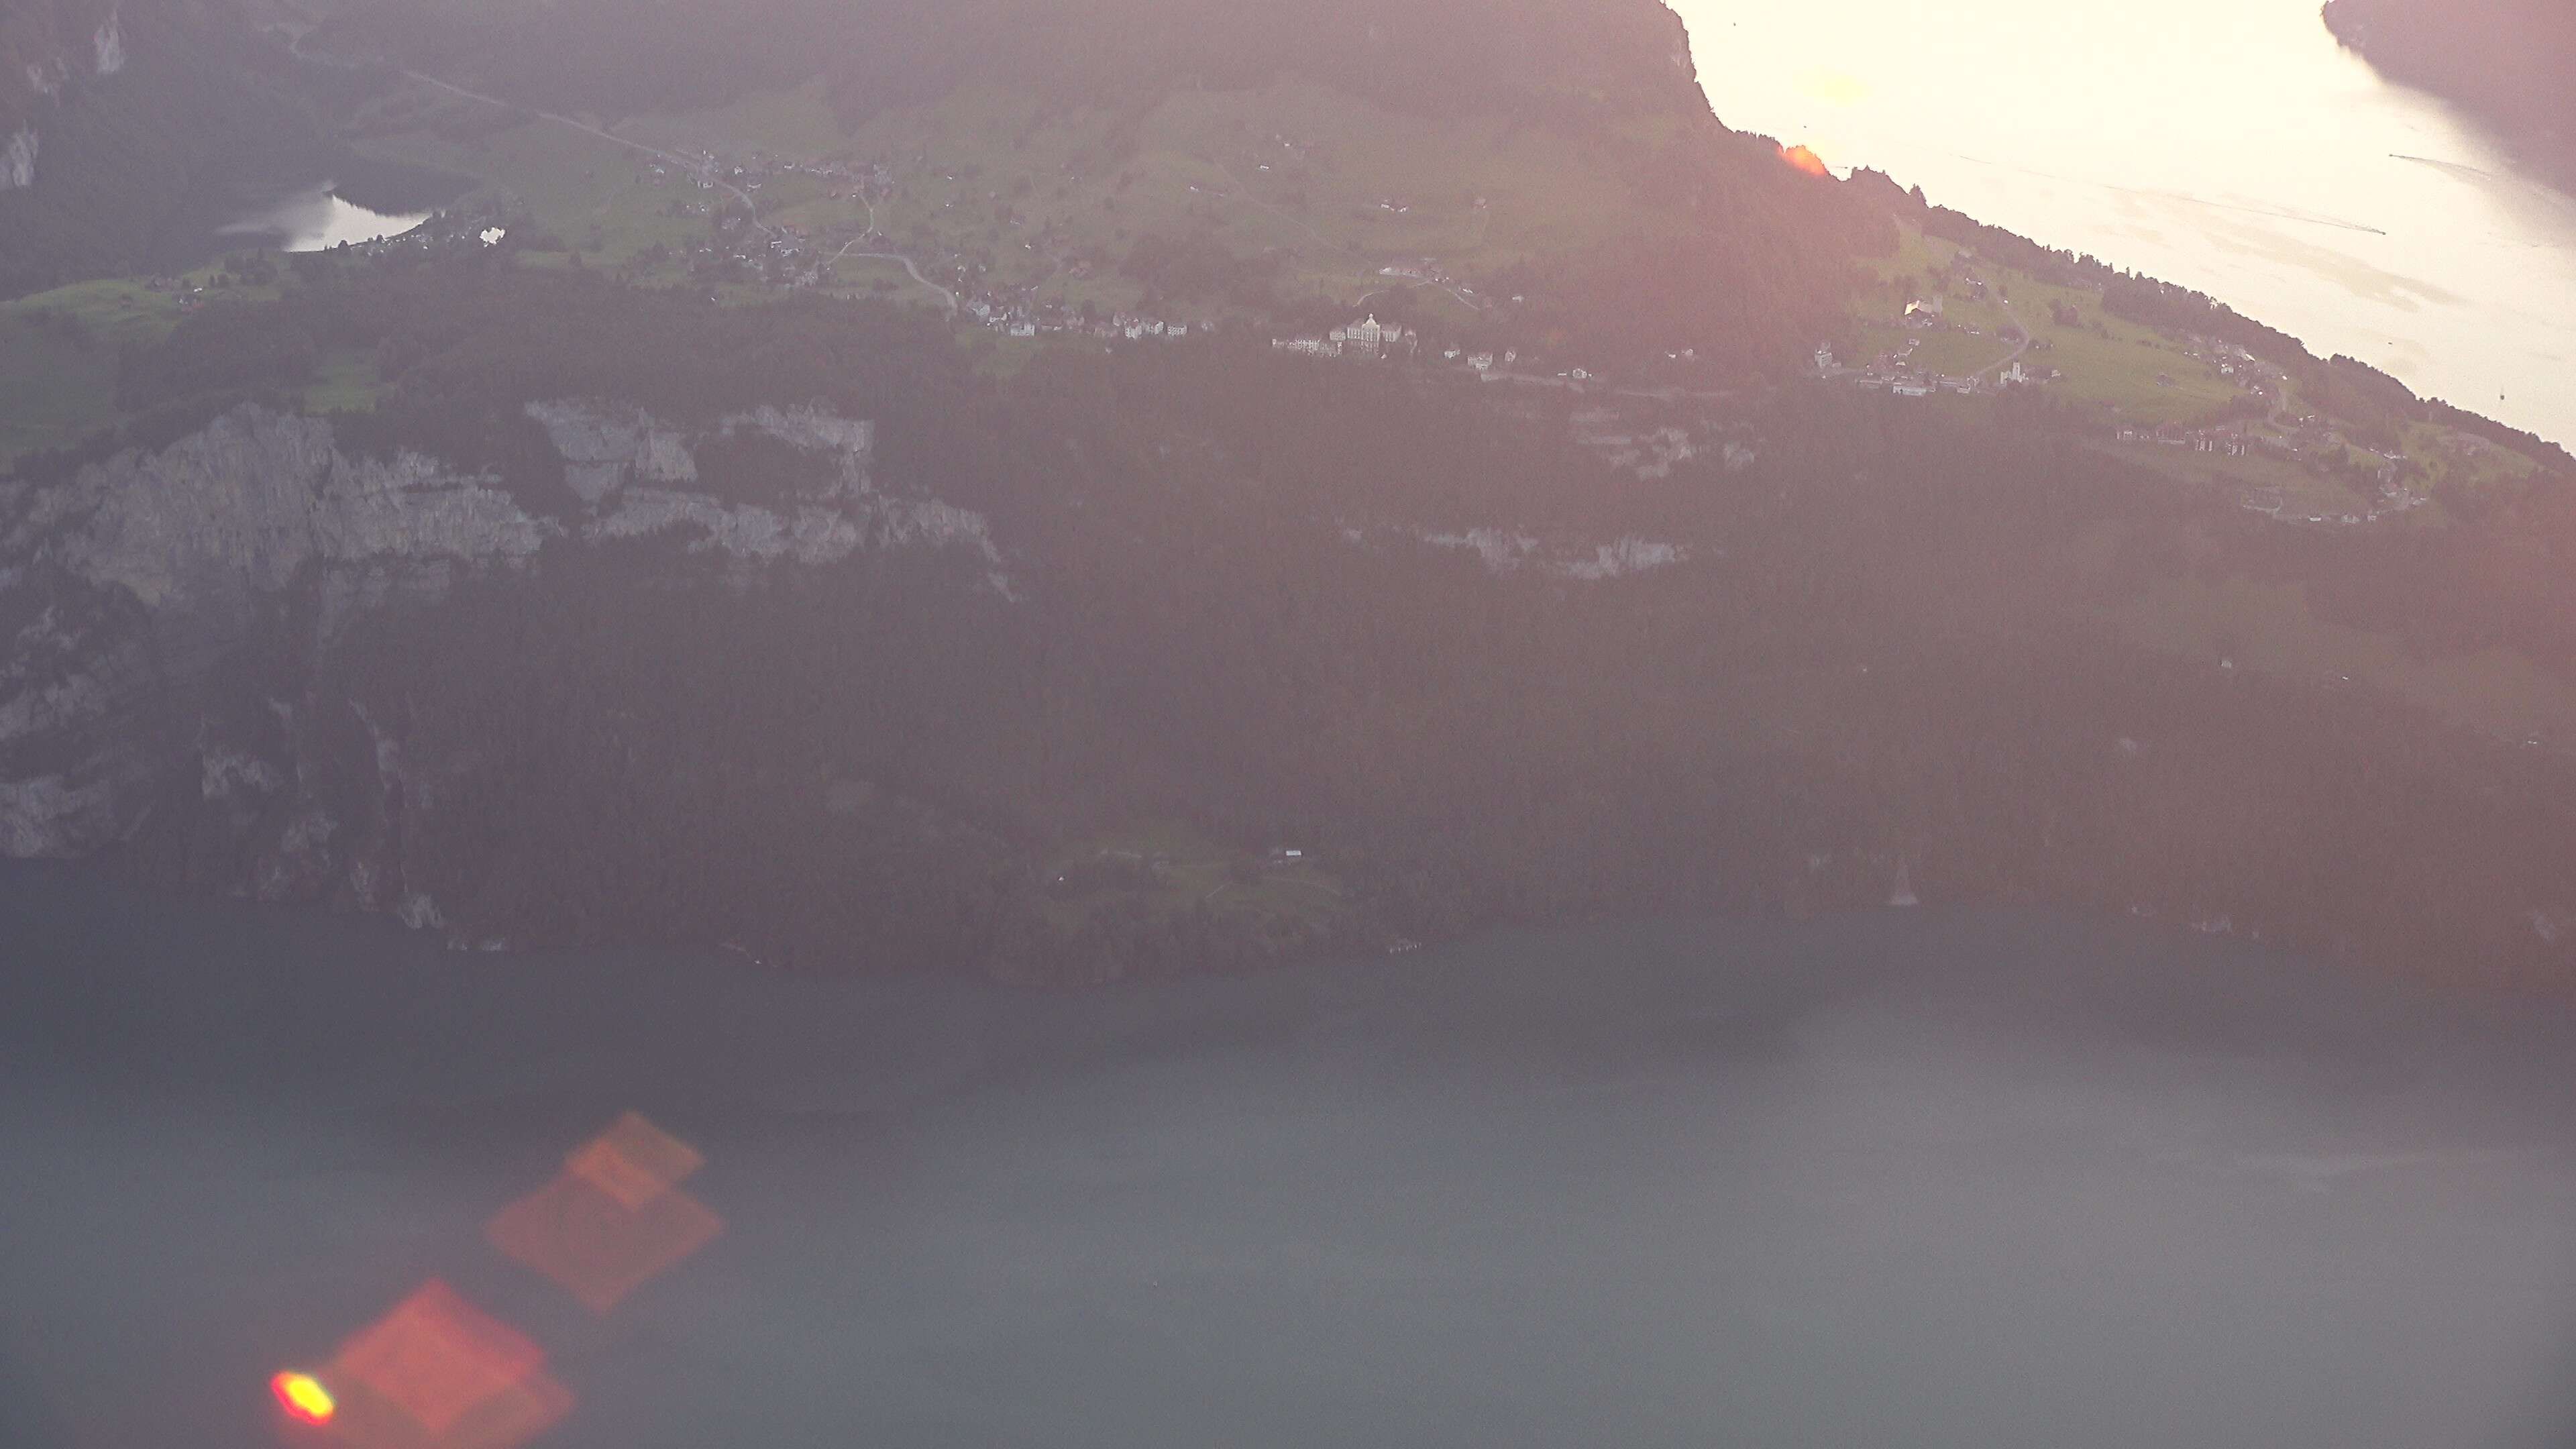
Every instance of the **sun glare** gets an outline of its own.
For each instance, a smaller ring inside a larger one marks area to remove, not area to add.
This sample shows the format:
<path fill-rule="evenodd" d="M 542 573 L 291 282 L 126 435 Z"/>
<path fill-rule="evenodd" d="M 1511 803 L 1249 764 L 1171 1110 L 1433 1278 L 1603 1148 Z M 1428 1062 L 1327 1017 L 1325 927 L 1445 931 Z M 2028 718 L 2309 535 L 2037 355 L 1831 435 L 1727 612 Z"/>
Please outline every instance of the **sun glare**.
<path fill-rule="evenodd" d="M 1829 174 L 1825 163 L 1807 145 L 1783 146 L 1781 153 L 1783 159 L 1793 168 L 1812 176 L 1823 177 Z"/>
<path fill-rule="evenodd" d="M 303 1423 L 318 1425 L 328 1423 L 336 1410 L 335 1400 L 319 1380 L 306 1373 L 287 1371 L 276 1374 L 271 1381 L 272 1392 L 283 1409 L 289 1416 Z"/>

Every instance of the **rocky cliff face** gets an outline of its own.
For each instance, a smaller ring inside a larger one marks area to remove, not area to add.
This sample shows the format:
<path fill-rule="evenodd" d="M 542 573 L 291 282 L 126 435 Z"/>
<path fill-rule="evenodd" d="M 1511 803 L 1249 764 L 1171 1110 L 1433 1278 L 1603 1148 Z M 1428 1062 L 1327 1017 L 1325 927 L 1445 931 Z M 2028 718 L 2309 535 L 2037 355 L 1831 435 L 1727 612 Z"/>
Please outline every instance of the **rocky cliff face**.
<path fill-rule="evenodd" d="M 588 541 L 646 537 L 674 532 L 690 536 L 689 548 L 758 561 L 786 560 L 811 565 L 834 563 L 863 547 L 960 545 L 984 560 L 991 585 L 1008 596 L 1012 588 L 981 517 L 935 500 L 895 498 L 872 487 L 873 424 L 805 409 L 760 408 L 730 415 L 697 438 L 632 407 L 595 402 L 559 401 L 528 404 L 527 415 L 542 425 L 565 462 L 567 484 L 591 512 L 577 530 Z M 702 488 L 696 448 L 710 441 L 725 442 L 747 435 L 761 436 L 828 464 L 807 496 L 770 506 L 720 503 Z"/>
<path fill-rule="evenodd" d="M 117 0 L 15 0 L 0 17 L 0 191 L 33 185 L 42 151 L 47 107 L 60 99 L 67 87 L 119 73 L 126 63 L 125 40 Z"/>
<path fill-rule="evenodd" d="M 807 410 L 756 409 L 692 431 L 618 404 L 566 400 L 529 406 L 558 447 L 581 509 L 565 517 L 532 512 L 497 477 L 468 473 L 418 452 L 352 456 L 326 421 L 243 406 L 158 451 L 128 451 L 52 484 L 0 483 L 0 852 L 15 856 L 85 856 L 184 815 L 191 876 L 262 899 L 333 899 L 396 912 L 417 926 L 446 925 L 436 905 L 405 884 L 405 839 L 436 806 L 441 762 L 414 759 L 396 733 L 318 681 L 353 619 L 376 610 L 434 608 L 460 580 L 482 571 L 544 568 L 555 552 L 617 546 L 675 547 L 734 586 L 770 568 L 827 568 L 866 548 L 950 550 L 980 585 L 1008 595 L 1013 588 L 981 516 L 934 500 L 886 496 L 871 482 L 872 424 Z M 804 495 L 747 504 L 704 490 L 697 451 L 755 434 L 811 461 Z"/>
<path fill-rule="evenodd" d="M 293 157 L 329 155 L 322 97 L 283 55 L 284 46 L 253 23 L 253 0 L 0 0 L 0 297 L 23 295 L 79 280 L 187 265 L 219 246 L 203 228 L 238 182 Z"/>

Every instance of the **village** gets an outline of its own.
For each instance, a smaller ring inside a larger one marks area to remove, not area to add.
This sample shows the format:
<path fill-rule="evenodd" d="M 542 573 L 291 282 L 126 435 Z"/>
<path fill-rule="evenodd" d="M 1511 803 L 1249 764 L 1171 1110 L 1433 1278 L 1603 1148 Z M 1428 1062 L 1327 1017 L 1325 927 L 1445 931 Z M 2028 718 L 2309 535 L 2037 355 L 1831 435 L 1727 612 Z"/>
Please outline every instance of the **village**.
<path fill-rule="evenodd" d="M 758 220 L 758 194 L 789 176 L 824 182 L 832 201 L 855 203 L 872 215 L 894 188 L 901 170 L 890 162 L 838 163 L 788 161 L 757 153 L 736 159 L 700 151 L 688 167 L 657 163 L 641 169 L 637 179 L 653 185 L 685 185 L 699 192 L 736 191 L 746 204 L 729 208 L 722 196 L 671 203 L 673 214 L 711 218 L 714 238 L 688 253 L 696 275 L 791 290 L 835 288 L 845 259 L 894 260 L 914 273 L 953 313 L 995 334 L 1014 339 L 1075 338 L 1103 341 L 1165 342 L 1212 334 L 1229 322 L 1222 309 L 1207 307 L 1157 313 L 1069 300 L 1040 283 L 995 281 L 991 268 L 960 253 L 941 253 L 928 266 L 892 250 L 898 242 L 881 228 L 860 223 L 839 229 Z M 1429 360 L 1418 328 L 1380 323 L 1373 312 L 1324 331 L 1273 337 L 1274 348 L 1307 356 L 1370 361 Z M 1425 257 L 1380 265 L 1374 275 L 1385 283 L 1362 298 L 1401 288 L 1432 288 L 1474 309 L 1492 305 L 1438 259 Z M 1580 386 L 1600 380 L 1597 371 L 1579 364 L 1534 377 L 1512 372 L 1522 356 L 1517 348 L 1468 350 L 1448 345 L 1433 356 L 1489 377 Z M 1058 278 L 1087 281 L 1099 267 L 1098 260 L 1069 252 L 1048 257 Z M 1375 204 L 1392 214 L 1405 214 L 1410 206 L 1391 197 Z M 1686 363 L 1696 356 L 1686 349 L 1674 358 Z"/>
<path fill-rule="evenodd" d="M 608 137 L 636 153 L 612 173 L 594 163 L 589 229 L 565 237 L 504 186 L 416 233 L 362 245 L 367 253 L 508 240 L 536 258 L 602 256 L 635 281 L 680 281 L 719 299 L 777 292 L 919 298 L 998 342 L 1161 345 L 1241 330 L 1302 358 L 1450 369 L 1487 381 L 1676 400 L 1696 357 L 1679 348 L 1653 374 L 1619 373 L 1510 333 L 1517 302 L 1481 293 L 1468 264 L 1380 243 L 1431 239 L 1416 200 L 1371 192 L 1345 197 L 1347 215 L 1305 204 L 1320 145 L 1268 131 L 1183 166 L 1106 172 L 1072 154 L 1002 160 L 989 145 L 935 157 L 925 143 L 821 159 L 778 149 Z M 2448 429 L 2363 440 L 2348 423 L 2307 405 L 2281 369 L 2224 340 L 2163 333 L 2105 314 L 2101 292 L 2056 286 L 1912 231 L 1881 274 L 1882 290 L 1856 301 L 1851 331 L 1813 349 L 1811 378 L 1904 399 L 1990 401 L 2026 391 L 2059 403 L 2100 446 L 2176 476 L 2228 485 L 2241 506 L 2285 523 L 2345 527 L 2414 514 L 2432 506 L 2438 482 L 2512 475 L 2518 455 Z M 1331 264 L 1295 280 L 1315 293 L 1303 327 L 1278 327 L 1253 292 L 1161 287 L 1135 264 L 1134 237 L 1178 219 L 1211 238 L 1253 225 L 1308 236 Z M 1444 223 L 1453 242 L 1483 234 L 1490 211 L 1482 194 L 1457 199 Z M 1321 326 L 1317 314 L 1339 296 L 1343 320 Z M 1402 292 L 1390 322 L 1379 299 Z"/>
<path fill-rule="evenodd" d="M 920 296 L 1003 337 L 1157 341 L 1188 337 L 1263 313 L 1270 288 L 1162 287 L 1138 265 L 1135 249 L 1146 238 L 1252 231 L 1273 238 L 1267 252 L 1320 300 L 1340 296 L 1362 311 L 1373 296 L 1408 289 L 1472 317 L 1493 305 L 1438 256 L 1359 258 L 1377 242 L 1439 234 L 1473 243 L 1493 230 L 1485 196 L 1432 208 L 1397 193 L 1342 197 L 1333 211 L 1309 196 L 1310 187 L 1342 185 L 1328 156 L 1352 142 L 1234 124 L 1227 142 L 1128 160 L 1062 132 L 1031 148 L 1027 132 L 1001 137 L 1008 108 L 982 110 L 962 125 L 896 121 L 871 133 L 843 132 L 792 111 L 752 116 L 642 121 L 606 129 L 554 116 L 520 130 L 528 155 L 487 173 L 488 185 L 466 204 L 502 220 L 526 252 L 599 258 L 631 280 L 699 285 L 719 300 L 753 291 Z M 711 138 L 726 131 L 769 137 L 765 143 L 726 145 Z M 1233 236 L 1214 245 L 1240 256 L 1246 241 Z"/>
<path fill-rule="evenodd" d="M 844 291 L 858 283 L 842 274 L 849 264 L 894 263 L 948 312 L 1003 336 L 1021 339 L 1064 336 L 1111 341 L 1178 340 L 1213 330 L 1217 318 L 1204 309 L 1185 315 L 1160 315 L 1051 294 L 1037 281 L 1005 281 L 988 259 L 943 245 L 935 230 L 917 225 L 900 241 L 878 222 L 879 209 L 889 207 L 907 170 L 931 172 L 927 156 L 914 156 L 907 165 L 880 159 L 861 162 L 800 161 L 754 152 L 736 158 L 700 150 L 685 156 L 686 165 L 655 161 L 637 170 L 636 181 L 652 187 L 685 187 L 701 195 L 671 199 L 661 207 L 667 217 L 705 219 L 708 233 L 679 256 L 693 279 L 712 286 L 747 285 L 776 290 Z M 1051 248 L 1042 260 L 1051 277 L 1086 281 L 1101 263 L 1069 248 Z M 802 192 L 790 202 L 802 220 L 764 220 L 766 203 L 777 198 L 784 182 Z M 836 224 L 815 220 L 817 200 L 858 209 Z M 942 182 L 958 182 L 956 170 L 936 172 Z M 1032 240 L 1022 250 L 1038 252 Z"/>
<path fill-rule="evenodd" d="M 2025 388 L 2055 399 L 2104 447 L 2170 474 L 2226 484 L 2241 507 L 2289 525 L 2354 526 L 2411 515 L 2434 505 L 2434 482 L 2516 476 L 2522 456 L 2471 434 L 2419 423 L 2373 442 L 2355 436 L 2355 425 L 2304 405 L 2297 384 L 2284 369 L 2225 339 L 2154 331 L 2104 313 L 2099 294 L 2049 285 L 1979 260 L 1964 248 L 1945 256 L 1913 237 L 1911 254 L 1889 272 L 1892 315 L 1874 315 L 1865 301 L 1855 327 L 1863 360 L 1847 364 L 1830 341 L 1816 347 L 1810 374 L 1818 380 L 1910 398 L 1990 398 Z"/>
<path fill-rule="evenodd" d="M 2031 337 L 1998 284 L 1960 260 L 1905 302 L 1891 323 L 1859 330 L 1866 357 L 1846 363 L 1831 340 L 1813 350 L 1812 378 L 1901 398 L 1992 399 L 2020 389 L 2075 398 L 2113 449 L 2169 456 L 2177 463 L 2271 464 L 2280 477 L 2237 476 L 2239 506 L 2288 524 L 2349 527 L 2410 514 L 2432 504 L 2421 460 L 2353 440 L 2328 417 L 2294 411 L 2290 380 L 2279 368 L 2230 343 L 2198 337 L 2167 341 L 2173 355 L 2159 364 L 2224 383 L 2225 392 L 2200 398 L 2206 417 L 2153 419 L 2109 399 L 2081 397 L 2069 374 L 2085 363 L 2061 354 L 2057 337 Z M 872 221 L 904 171 L 888 160 L 826 162 L 697 150 L 645 161 L 632 175 L 637 184 L 674 192 L 658 210 L 705 228 L 678 260 L 698 284 L 793 292 L 847 290 L 839 269 L 852 260 L 894 263 L 954 319 L 1000 338 L 1160 345 L 1258 322 L 1218 307 L 1146 310 L 1079 301 L 1034 281 L 999 282 L 989 267 L 959 252 L 935 252 L 926 266 Z M 1270 335 L 1273 350 L 1323 360 L 1451 368 L 1483 380 L 1673 400 L 1674 389 L 1619 386 L 1592 365 L 1540 363 L 1517 347 L 1445 343 L 1358 305 L 1358 315 L 1330 328 Z M 414 231 L 345 248 L 366 256 L 496 245 L 514 234 L 543 247 L 524 211 L 504 203 L 439 213 Z M 1474 308 L 1494 306 L 1434 257 L 1380 264 L 1372 297 L 1397 288 L 1434 288 Z M 762 220 L 762 198 L 792 187 L 855 210 L 846 225 Z M 1623 431 L 1592 450 L 1626 468 L 1642 456 L 1656 476 L 1689 450 L 1630 450 Z M 2512 457 L 2476 437 L 2452 433 L 2439 440 L 2446 455 L 2463 467 Z M 1098 263 L 1069 253 L 1053 259 L 1057 276 L 1083 280 Z M 203 305 L 199 289 L 162 279 L 189 312 Z M 2060 334 L 2081 320 L 2061 301 L 2050 312 Z M 2153 374 L 2158 391 L 2179 391 L 2174 371 Z M 2300 474 L 2335 486 L 2301 486 Z"/>

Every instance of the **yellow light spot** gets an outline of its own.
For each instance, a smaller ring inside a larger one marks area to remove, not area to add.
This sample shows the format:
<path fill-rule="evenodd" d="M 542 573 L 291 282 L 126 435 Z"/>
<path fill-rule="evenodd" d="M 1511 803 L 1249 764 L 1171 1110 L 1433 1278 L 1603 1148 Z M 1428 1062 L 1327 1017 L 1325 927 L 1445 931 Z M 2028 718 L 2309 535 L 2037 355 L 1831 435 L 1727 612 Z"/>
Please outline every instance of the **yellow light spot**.
<path fill-rule="evenodd" d="M 318 1425 L 327 1423 L 336 1411 L 335 1401 L 325 1387 L 310 1374 L 285 1370 L 271 1379 L 272 1393 L 289 1416 L 303 1423 Z"/>

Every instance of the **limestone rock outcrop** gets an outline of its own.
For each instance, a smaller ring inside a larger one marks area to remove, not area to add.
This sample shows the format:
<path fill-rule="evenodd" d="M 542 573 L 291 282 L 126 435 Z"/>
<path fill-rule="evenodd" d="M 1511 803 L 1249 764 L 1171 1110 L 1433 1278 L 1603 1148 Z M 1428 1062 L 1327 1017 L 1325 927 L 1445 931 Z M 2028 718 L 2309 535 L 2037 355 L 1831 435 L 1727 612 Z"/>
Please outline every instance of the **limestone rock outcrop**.
<path fill-rule="evenodd" d="M 530 505 L 505 479 L 404 448 L 383 455 L 344 448 L 327 421 L 243 405 L 157 450 L 131 449 L 54 479 L 0 481 L 0 855 L 75 857 L 120 845 L 161 815 L 185 814 L 186 871 L 206 885 L 264 899 L 336 899 L 429 927 L 453 924 L 406 880 L 406 843 L 436 808 L 439 774 L 463 764 L 410 758 L 398 731 L 316 681 L 356 620 L 386 609 L 435 609 L 464 582 L 494 570 L 544 569 L 552 551 L 665 544 L 684 571 L 705 556 L 711 582 L 734 587 L 770 568 L 828 568 L 868 549 L 955 550 L 967 586 L 1015 596 L 985 519 L 937 499 L 890 495 L 873 484 L 874 425 L 809 408 L 762 407 L 690 428 L 615 401 L 559 401 L 527 407 L 553 442 L 579 506 L 568 514 Z M 794 495 L 727 496 L 723 465 L 701 469 L 699 451 L 748 433 L 783 446 L 804 463 Z"/>

